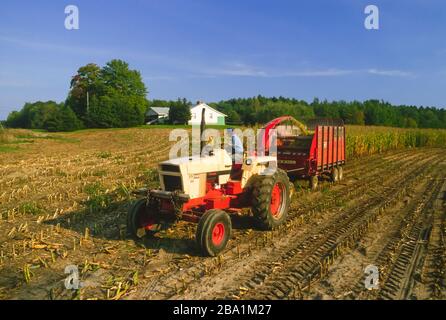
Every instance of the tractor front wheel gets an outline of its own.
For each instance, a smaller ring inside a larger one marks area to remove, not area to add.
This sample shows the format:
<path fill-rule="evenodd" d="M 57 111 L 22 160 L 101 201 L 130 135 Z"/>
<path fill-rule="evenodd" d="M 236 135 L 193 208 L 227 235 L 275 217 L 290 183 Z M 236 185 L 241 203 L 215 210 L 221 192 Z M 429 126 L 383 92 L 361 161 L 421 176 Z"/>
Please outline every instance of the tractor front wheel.
<path fill-rule="evenodd" d="M 252 208 L 254 216 L 259 227 L 265 230 L 271 230 L 277 227 L 286 221 L 290 200 L 290 185 L 287 173 L 280 169 L 278 169 L 275 173 L 271 175 L 259 176 L 253 188 Z"/>
<path fill-rule="evenodd" d="M 155 209 L 147 205 L 147 199 L 139 199 L 134 202 L 131 206 L 128 212 L 127 219 L 127 231 L 129 235 L 133 238 L 141 238 L 147 234 L 153 234 L 161 229 L 161 225 L 157 218 L 157 214 Z"/>
<path fill-rule="evenodd" d="M 231 235 L 232 229 L 232 225 L 230 217 L 226 212 L 218 209 L 212 209 L 205 212 L 199 221 L 196 233 L 196 241 L 199 248 L 203 255 L 208 256 L 216 256 L 224 250 Z"/>

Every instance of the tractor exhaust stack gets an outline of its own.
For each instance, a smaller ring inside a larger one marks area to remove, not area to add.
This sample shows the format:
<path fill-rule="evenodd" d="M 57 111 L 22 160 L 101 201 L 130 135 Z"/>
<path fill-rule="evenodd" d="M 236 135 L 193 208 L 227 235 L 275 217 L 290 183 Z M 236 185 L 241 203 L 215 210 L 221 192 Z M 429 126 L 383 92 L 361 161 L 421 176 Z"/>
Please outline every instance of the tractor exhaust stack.
<path fill-rule="evenodd" d="M 205 129 L 205 108 L 202 108 L 201 122 L 200 125 L 200 154 L 202 154 L 204 146 L 205 146 L 205 141 L 203 141 L 203 133 Z"/>

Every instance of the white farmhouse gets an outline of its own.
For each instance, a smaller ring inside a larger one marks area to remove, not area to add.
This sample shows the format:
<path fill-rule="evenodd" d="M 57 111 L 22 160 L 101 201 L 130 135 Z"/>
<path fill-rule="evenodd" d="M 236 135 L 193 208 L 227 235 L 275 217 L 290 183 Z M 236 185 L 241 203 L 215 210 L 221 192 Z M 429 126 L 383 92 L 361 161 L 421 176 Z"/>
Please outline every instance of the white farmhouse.
<path fill-rule="evenodd" d="M 198 102 L 196 106 L 191 107 L 191 120 L 187 123 L 190 125 L 200 125 L 202 113 L 202 109 L 205 109 L 205 120 L 206 124 L 217 125 L 225 125 L 225 119 L 226 115 L 220 112 L 209 106 L 203 102 Z"/>

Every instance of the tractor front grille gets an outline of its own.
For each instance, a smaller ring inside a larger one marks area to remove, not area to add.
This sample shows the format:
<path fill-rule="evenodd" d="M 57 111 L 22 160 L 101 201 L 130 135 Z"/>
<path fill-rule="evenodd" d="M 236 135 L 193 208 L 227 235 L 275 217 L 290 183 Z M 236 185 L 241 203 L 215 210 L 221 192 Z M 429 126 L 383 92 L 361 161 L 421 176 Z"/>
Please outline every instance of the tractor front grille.
<path fill-rule="evenodd" d="M 167 164 L 163 164 L 161 165 L 161 169 L 162 171 L 171 172 L 180 172 L 180 170 L 179 166 L 175 165 Z"/>
<path fill-rule="evenodd" d="M 163 175 L 163 179 L 165 190 L 166 191 L 171 191 L 182 190 L 182 184 L 181 177 L 179 176 L 177 176 Z"/>

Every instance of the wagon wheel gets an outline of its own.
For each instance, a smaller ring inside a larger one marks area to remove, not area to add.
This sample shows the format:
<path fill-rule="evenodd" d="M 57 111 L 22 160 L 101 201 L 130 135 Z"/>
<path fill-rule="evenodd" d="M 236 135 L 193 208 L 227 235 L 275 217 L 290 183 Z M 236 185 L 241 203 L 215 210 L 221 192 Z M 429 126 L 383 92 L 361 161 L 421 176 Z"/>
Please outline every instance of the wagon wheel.
<path fill-rule="evenodd" d="M 338 168 L 338 177 L 339 181 L 342 181 L 343 179 L 343 167 L 341 166 L 339 167 Z"/>
<path fill-rule="evenodd" d="M 252 210 L 258 226 L 263 229 L 270 230 L 282 224 L 286 220 L 290 201 L 290 183 L 287 175 L 283 170 L 279 169 L 272 175 L 259 176 L 253 187 Z"/>
<path fill-rule="evenodd" d="M 339 172 L 338 168 L 333 168 L 331 171 L 330 178 L 331 176 L 331 180 L 334 184 L 335 183 L 339 182 L 340 178 L 339 180 Z"/>
<path fill-rule="evenodd" d="M 199 248 L 203 255 L 208 256 L 216 256 L 224 250 L 231 235 L 232 229 L 232 224 L 229 215 L 224 211 L 217 209 L 213 209 L 206 211 L 199 221 L 196 233 L 196 241 Z"/>
<path fill-rule="evenodd" d="M 147 205 L 147 199 L 139 199 L 134 202 L 130 208 L 128 212 L 127 219 L 127 231 L 129 235 L 133 238 L 142 238 L 145 234 L 152 235 L 161 230 L 163 226 L 162 225 L 157 216 L 158 213 L 154 205 Z"/>
<path fill-rule="evenodd" d="M 312 191 L 316 191 L 318 187 L 319 179 L 317 175 L 313 176 L 312 175 L 309 179 L 310 188 Z"/>

